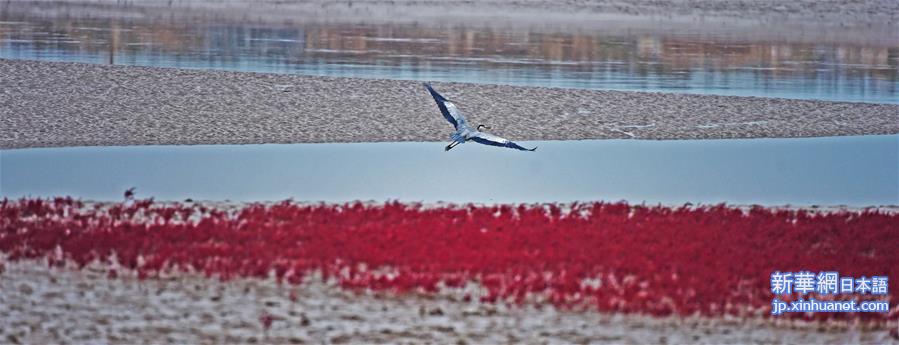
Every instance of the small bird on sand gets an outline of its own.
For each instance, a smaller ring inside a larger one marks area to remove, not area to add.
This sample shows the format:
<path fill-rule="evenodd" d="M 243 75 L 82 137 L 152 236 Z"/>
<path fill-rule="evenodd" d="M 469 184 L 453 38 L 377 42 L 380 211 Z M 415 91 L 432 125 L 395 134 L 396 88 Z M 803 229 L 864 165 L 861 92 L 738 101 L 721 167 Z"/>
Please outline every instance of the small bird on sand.
<path fill-rule="evenodd" d="M 490 128 L 484 125 L 478 125 L 475 129 L 471 129 L 467 123 L 463 115 L 455 105 L 433 89 L 430 84 L 426 83 L 424 85 L 436 102 L 439 109 L 447 121 L 454 126 L 455 131 L 451 136 L 452 142 L 446 146 L 445 152 L 460 144 L 464 143 L 468 140 L 487 145 L 511 148 L 524 151 L 535 151 L 537 147 L 530 149 L 525 148 L 509 140 L 485 132 L 479 131 L 482 127 L 489 130 Z"/>

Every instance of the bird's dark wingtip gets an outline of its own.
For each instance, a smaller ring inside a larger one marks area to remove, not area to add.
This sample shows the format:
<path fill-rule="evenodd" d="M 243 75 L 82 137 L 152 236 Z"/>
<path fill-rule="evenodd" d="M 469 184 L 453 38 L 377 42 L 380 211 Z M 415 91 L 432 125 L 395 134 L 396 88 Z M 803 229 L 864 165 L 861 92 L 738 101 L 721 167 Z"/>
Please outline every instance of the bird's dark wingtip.
<path fill-rule="evenodd" d="M 535 151 L 536 151 L 537 147 L 534 147 L 534 148 L 527 150 L 532 152 Z"/>
<path fill-rule="evenodd" d="M 434 97 L 436 101 L 441 102 L 450 101 L 441 95 L 435 90 L 432 87 L 429 83 L 424 83 L 424 85 L 432 96 L 433 97 Z"/>

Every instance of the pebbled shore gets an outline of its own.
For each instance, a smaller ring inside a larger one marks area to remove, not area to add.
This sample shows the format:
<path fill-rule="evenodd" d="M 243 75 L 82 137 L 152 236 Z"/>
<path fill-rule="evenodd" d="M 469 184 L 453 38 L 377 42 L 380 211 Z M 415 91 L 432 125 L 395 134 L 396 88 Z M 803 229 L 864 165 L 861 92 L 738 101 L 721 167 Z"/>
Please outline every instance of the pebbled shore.
<path fill-rule="evenodd" d="M 452 128 L 442 120 L 434 103 L 419 82 L 159 68 L 9 60 L 0 61 L 0 149 L 63 146 L 175 144 L 227 144 L 326 142 L 444 141 Z M 899 105 L 741 97 L 566 89 L 434 82 L 435 88 L 457 103 L 472 124 L 489 124 L 495 133 L 517 140 L 625 139 L 705 139 L 858 135 L 899 133 Z"/>
<path fill-rule="evenodd" d="M 565 311 L 549 307 L 488 304 L 462 300 L 461 293 L 451 290 L 435 296 L 396 296 L 386 293 L 350 292 L 316 278 L 301 285 L 280 284 L 271 279 L 238 279 L 224 282 L 196 275 L 179 275 L 158 279 L 140 280 L 128 271 L 116 270 L 118 278 L 110 278 L 110 267 L 95 262 L 80 271 L 74 268 L 49 268 L 44 260 L 6 262 L 0 261 L 0 320 L 6 327 L 0 328 L 0 342 L 5 343 L 205 343 L 382 343 L 386 342 L 481 343 L 519 342 L 524 338 L 536 343 L 700 343 L 721 344 L 824 343 L 887 343 L 894 341 L 889 330 L 896 327 L 894 321 L 880 328 L 865 324 L 821 323 L 779 320 L 686 317 L 653 318 L 648 316 L 611 314 L 588 311 Z"/>

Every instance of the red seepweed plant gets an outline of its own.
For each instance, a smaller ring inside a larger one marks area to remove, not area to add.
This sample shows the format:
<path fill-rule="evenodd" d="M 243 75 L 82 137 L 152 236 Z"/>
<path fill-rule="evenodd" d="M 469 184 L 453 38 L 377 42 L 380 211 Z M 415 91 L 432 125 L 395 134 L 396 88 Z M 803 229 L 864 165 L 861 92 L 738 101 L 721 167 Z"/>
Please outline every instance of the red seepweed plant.
<path fill-rule="evenodd" d="M 140 277 L 153 277 L 164 271 L 197 271 L 224 279 L 275 276 L 278 280 L 300 284 L 305 276 L 315 271 L 347 288 L 400 292 L 434 292 L 443 287 L 459 287 L 474 281 L 486 290 L 483 301 L 546 301 L 560 307 L 593 306 L 599 310 L 657 315 L 758 316 L 769 315 L 772 297 L 769 278 L 772 271 L 836 271 L 845 276 L 899 275 L 899 214 L 876 210 L 819 212 L 754 207 L 742 209 L 723 205 L 679 208 L 598 202 L 563 206 L 553 205 L 444 206 L 432 207 L 394 202 L 377 205 L 354 203 L 341 205 L 255 204 L 228 211 L 195 204 L 156 204 L 152 200 L 88 207 L 72 198 L 4 200 L 0 204 L 0 250 L 11 260 L 46 257 L 52 265 L 71 261 L 83 266 L 95 260 L 108 261 L 114 257 L 124 268 L 136 271 Z M 856 317 L 878 320 L 896 319 L 899 284 L 892 283 L 887 296 L 855 295 L 829 296 L 807 295 L 821 299 L 883 299 L 895 306 L 890 313 L 843 314 L 839 313 L 796 314 L 792 316 L 822 319 Z M 796 294 L 779 299 L 799 298 Z"/>

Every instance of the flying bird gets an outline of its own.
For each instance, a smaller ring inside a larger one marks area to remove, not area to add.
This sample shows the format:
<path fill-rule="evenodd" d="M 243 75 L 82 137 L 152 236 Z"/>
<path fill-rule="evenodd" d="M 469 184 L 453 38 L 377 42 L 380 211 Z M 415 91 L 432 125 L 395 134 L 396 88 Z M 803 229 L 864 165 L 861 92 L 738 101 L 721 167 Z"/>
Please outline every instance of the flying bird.
<path fill-rule="evenodd" d="M 124 192 L 124 198 L 127 200 L 133 200 L 135 196 L 135 191 L 136 187 L 131 187 Z"/>
<path fill-rule="evenodd" d="M 455 129 L 451 136 L 452 142 L 444 148 L 447 152 L 454 147 L 469 140 L 482 144 L 516 149 L 526 151 L 535 151 L 537 148 L 528 149 L 517 144 L 507 139 L 503 138 L 481 131 L 482 127 L 489 130 L 491 128 L 482 124 L 473 129 L 469 126 L 460 110 L 454 104 L 438 93 L 432 88 L 430 84 L 426 83 L 424 85 L 434 99 L 443 116 Z"/>

